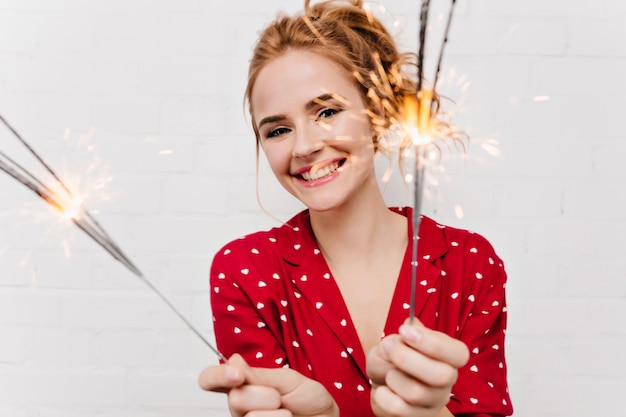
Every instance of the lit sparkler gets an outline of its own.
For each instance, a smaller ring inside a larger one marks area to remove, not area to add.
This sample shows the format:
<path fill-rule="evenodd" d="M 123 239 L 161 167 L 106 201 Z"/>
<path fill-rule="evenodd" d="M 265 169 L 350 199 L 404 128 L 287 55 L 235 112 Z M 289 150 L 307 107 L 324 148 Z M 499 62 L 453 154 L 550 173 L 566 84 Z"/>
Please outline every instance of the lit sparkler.
<path fill-rule="evenodd" d="M 55 191 L 13 159 L 0 151 L 0 169 L 32 191 L 61 214 L 64 218 L 71 221 L 113 257 L 121 263 L 131 272 L 149 287 L 155 294 L 159 296 L 174 313 L 223 361 L 227 362 L 225 356 L 216 349 L 169 301 L 143 274 L 105 231 L 84 205 L 82 199 L 76 195 L 72 191 L 56 173 L 7 121 L 1 114 L 0 120 L 27 149 L 54 179 L 61 190 Z"/>
<path fill-rule="evenodd" d="M 438 101 L 434 97 L 442 62 L 443 54 L 447 42 L 456 0 L 451 1 L 444 37 L 439 53 L 432 89 L 424 88 L 424 57 L 430 0 L 422 0 L 420 13 L 420 17 L 417 66 L 417 86 L 415 95 L 409 95 L 405 97 L 405 124 L 414 147 L 413 198 L 413 213 L 412 260 L 411 264 L 412 270 L 411 282 L 409 319 L 411 324 L 416 316 L 415 307 L 416 302 L 419 230 L 421 218 L 421 206 L 423 190 L 425 161 L 423 149 L 435 139 L 450 137 L 456 140 L 456 135 L 453 129 L 441 129 L 433 118 L 438 106 Z"/>

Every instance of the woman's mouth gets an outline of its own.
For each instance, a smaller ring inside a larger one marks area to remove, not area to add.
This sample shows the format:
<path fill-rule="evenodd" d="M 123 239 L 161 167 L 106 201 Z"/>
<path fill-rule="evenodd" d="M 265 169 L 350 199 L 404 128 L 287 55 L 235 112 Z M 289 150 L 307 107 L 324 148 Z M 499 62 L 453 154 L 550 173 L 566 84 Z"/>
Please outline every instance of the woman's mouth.
<path fill-rule="evenodd" d="M 296 176 L 303 180 L 307 182 L 316 181 L 332 175 L 334 173 L 345 163 L 345 159 L 341 159 L 332 162 L 328 164 L 317 164 L 312 166 L 309 170 L 302 172 L 296 174 Z"/>

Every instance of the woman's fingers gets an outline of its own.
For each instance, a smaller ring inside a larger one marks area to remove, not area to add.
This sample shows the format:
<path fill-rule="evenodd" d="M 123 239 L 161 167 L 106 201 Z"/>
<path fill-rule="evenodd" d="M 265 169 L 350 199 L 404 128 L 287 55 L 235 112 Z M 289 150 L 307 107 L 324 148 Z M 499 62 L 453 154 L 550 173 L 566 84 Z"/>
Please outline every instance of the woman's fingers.
<path fill-rule="evenodd" d="M 279 368 L 275 369 L 261 368 L 248 368 L 246 371 L 246 379 L 250 384 L 261 385 L 273 388 L 280 394 L 283 407 L 290 410 L 295 415 L 314 415 L 318 416 L 337 415 L 338 411 L 336 403 L 326 389 L 318 382 L 308 378 L 296 371 L 288 368 Z"/>
<path fill-rule="evenodd" d="M 397 369 L 393 369 L 386 374 L 385 385 L 405 402 L 410 405 L 431 408 L 444 406 L 449 398 L 449 386 L 437 386 L 429 385 L 418 380 Z"/>
<path fill-rule="evenodd" d="M 233 416 L 241 416 L 258 417 L 269 416 L 276 417 L 283 416 L 288 417 L 292 414 L 287 410 L 278 410 L 281 406 L 281 394 L 275 389 L 269 386 L 257 385 L 249 379 L 254 374 L 253 369 L 249 367 L 243 358 L 236 354 L 229 358 L 228 363 L 209 367 L 203 370 L 199 377 L 199 383 L 202 389 L 209 391 L 222 392 L 228 392 L 228 404 Z"/>
<path fill-rule="evenodd" d="M 285 368 L 250 368 L 240 355 L 233 355 L 226 364 L 209 367 L 202 371 L 199 378 L 199 383 L 202 388 L 209 391 L 228 392 L 228 404 L 234 416 L 259 417 L 286 417 L 294 415 L 321 416 L 338 416 L 338 409 L 336 403 L 326 389 L 318 382 L 310 379 L 291 369 Z"/>
<path fill-rule="evenodd" d="M 386 386 L 383 385 L 379 386 L 374 386 L 371 395 L 371 405 L 375 415 L 380 416 L 419 416 L 420 407 L 414 407 L 410 405 L 402 398 Z"/>
<path fill-rule="evenodd" d="M 456 368 L 460 368 L 466 364 L 469 358 L 469 351 L 464 343 L 443 333 L 429 329 L 416 319 L 412 323 L 408 320 L 399 328 L 399 333 L 402 337 L 403 342 L 429 357 L 436 360 L 444 362 Z"/>
<path fill-rule="evenodd" d="M 382 340 L 367 356 L 368 374 L 375 383 L 383 383 L 382 379 L 391 368 L 398 368 L 423 381 L 438 386 L 450 384 L 451 378 L 456 378 L 456 370 L 466 364 L 469 358 L 469 351 L 464 343 L 443 333 L 429 329 L 416 319 L 413 324 L 409 324 L 408 320 L 399 328 L 399 334 L 390 335 Z"/>
<path fill-rule="evenodd" d="M 389 360 L 388 355 L 383 350 L 381 344 L 384 342 L 381 342 L 368 352 L 366 360 L 366 372 L 374 384 L 384 384 L 386 374 L 395 367 Z"/>
<path fill-rule="evenodd" d="M 367 359 L 367 372 L 373 382 L 373 389 L 371 399 L 373 409 L 377 415 L 393 416 L 412 415 L 434 415 L 445 410 L 445 405 L 449 400 L 450 389 L 457 379 L 458 368 L 465 365 L 469 357 L 468 349 L 463 343 L 443 333 L 428 329 L 417 320 L 412 323 L 406 322 L 399 328 L 399 334 L 388 335 L 374 348 L 369 353 Z"/>
<path fill-rule="evenodd" d="M 281 406 L 281 396 L 275 389 L 268 387 L 257 385 L 243 385 L 230 390 L 228 397 L 228 403 L 230 408 L 241 413 L 246 413 L 255 410 L 278 410 Z"/>
<path fill-rule="evenodd" d="M 228 364 L 216 365 L 205 368 L 199 375 L 198 382 L 201 388 L 207 391 L 226 392 L 235 387 L 241 386 L 245 381 L 245 370 L 248 366 L 240 355 L 233 355 L 229 360 Z"/>
<path fill-rule="evenodd" d="M 455 382 L 457 374 L 457 368 L 449 364 L 438 359 L 431 358 L 417 349 L 407 345 L 400 336 L 395 335 L 387 338 L 381 342 L 383 354 L 389 362 L 393 365 L 393 369 L 397 369 L 405 373 L 412 378 L 422 382 L 432 387 L 445 387 L 450 386 Z"/>

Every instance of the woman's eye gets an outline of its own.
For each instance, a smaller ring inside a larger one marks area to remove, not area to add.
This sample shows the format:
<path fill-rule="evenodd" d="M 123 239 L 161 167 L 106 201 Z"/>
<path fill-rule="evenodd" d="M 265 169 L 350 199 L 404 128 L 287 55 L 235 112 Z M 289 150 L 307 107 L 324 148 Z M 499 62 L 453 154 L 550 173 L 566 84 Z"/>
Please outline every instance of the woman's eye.
<path fill-rule="evenodd" d="M 328 118 L 333 116 L 339 112 L 339 110 L 334 108 L 326 108 L 324 109 L 318 113 L 318 118 Z"/>
<path fill-rule="evenodd" d="M 267 132 L 266 137 L 267 138 L 275 137 L 283 135 L 289 132 L 291 130 L 285 127 L 280 127 L 271 130 Z"/>

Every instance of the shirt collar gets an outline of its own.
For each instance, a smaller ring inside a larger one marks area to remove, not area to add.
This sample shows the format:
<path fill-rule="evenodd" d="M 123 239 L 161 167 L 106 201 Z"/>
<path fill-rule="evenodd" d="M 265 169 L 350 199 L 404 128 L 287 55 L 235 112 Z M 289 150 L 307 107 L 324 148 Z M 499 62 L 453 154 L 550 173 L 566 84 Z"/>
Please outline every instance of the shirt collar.
<path fill-rule="evenodd" d="M 299 266 L 305 257 L 312 255 L 319 255 L 319 249 L 310 222 L 310 214 L 308 210 L 304 210 L 293 217 L 277 230 L 277 241 L 284 261 L 293 266 Z M 448 245 L 443 231 L 446 227 L 423 215 L 420 222 L 418 254 L 418 259 L 425 259 L 432 264 L 448 252 Z M 407 217 L 407 231 L 410 243 L 412 240 L 413 227 L 411 222 L 413 210 L 411 207 L 392 207 L 391 210 Z"/>

